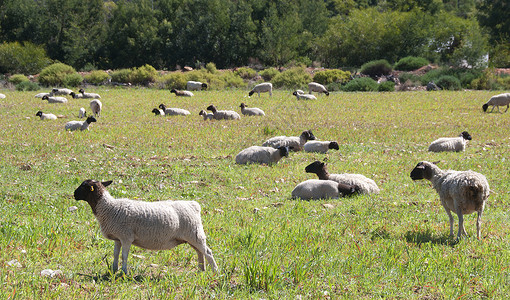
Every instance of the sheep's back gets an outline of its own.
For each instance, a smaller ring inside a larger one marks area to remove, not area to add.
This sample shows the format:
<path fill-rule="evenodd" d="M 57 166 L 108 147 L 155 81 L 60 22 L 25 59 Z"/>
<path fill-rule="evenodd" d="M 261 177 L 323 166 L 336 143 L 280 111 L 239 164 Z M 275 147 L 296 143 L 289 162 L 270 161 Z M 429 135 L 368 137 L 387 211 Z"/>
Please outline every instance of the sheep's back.
<path fill-rule="evenodd" d="M 339 195 L 338 190 L 338 183 L 334 181 L 330 180 L 323 180 L 311 179 L 300 183 L 293 189 L 292 194 L 292 198 L 299 198 L 305 200 L 315 199 L 319 199 L 338 198 Z"/>
<path fill-rule="evenodd" d="M 237 164 L 260 163 L 264 163 L 269 164 L 275 162 L 272 158 L 274 152 L 279 150 L 269 147 L 253 146 L 248 148 L 244 149 L 237 154 L 235 159 Z"/>
<path fill-rule="evenodd" d="M 465 140 L 461 137 L 453 137 L 449 138 L 440 138 L 432 142 L 429 146 L 428 151 L 434 152 L 453 151 L 457 152 L 466 150 L 465 149 L 465 144 L 466 144 Z"/>
<path fill-rule="evenodd" d="M 221 119 L 229 120 L 236 119 L 240 119 L 240 115 L 236 112 L 235 111 L 219 110 L 221 111 L 216 111 L 214 114 L 214 118 L 217 120 L 223 120 Z"/>
<path fill-rule="evenodd" d="M 271 138 L 262 144 L 262 146 L 277 148 L 282 147 L 289 147 L 290 150 L 294 151 L 298 151 L 302 150 L 302 146 L 300 142 L 300 138 L 298 137 L 279 136 Z"/>
<path fill-rule="evenodd" d="M 359 174 L 353 174 L 345 173 L 341 174 L 330 174 L 328 179 L 333 181 L 350 185 L 355 185 L 359 187 L 361 194 L 367 194 L 372 193 L 379 194 L 380 190 L 375 181 L 363 175 Z"/>
<path fill-rule="evenodd" d="M 330 142 L 328 141 L 318 141 L 315 140 L 311 141 L 307 141 L 304 145 L 303 147 L 305 152 L 312 152 L 325 153 L 329 150 L 329 146 Z"/>

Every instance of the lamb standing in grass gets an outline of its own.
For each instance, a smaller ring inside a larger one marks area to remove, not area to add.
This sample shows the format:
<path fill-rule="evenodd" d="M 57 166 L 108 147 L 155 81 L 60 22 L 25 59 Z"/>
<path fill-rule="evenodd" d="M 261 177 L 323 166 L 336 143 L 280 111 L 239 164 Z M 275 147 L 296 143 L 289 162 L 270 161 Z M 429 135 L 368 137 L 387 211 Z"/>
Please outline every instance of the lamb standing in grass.
<path fill-rule="evenodd" d="M 451 170 L 443 171 L 433 163 L 422 161 L 415 166 L 410 175 L 413 180 L 426 179 L 430 181 L 439 195 L 441 203 L 449 217 L 450 229 L 450 236 L 453 237 L 453 218 L 451 211 L 455 212 L 459 219 L 459 226 L 457 238 L 467 234 L 464 227 L 463 215 L 470 214 L 474 212 L 478 213 L 476 224 L 477 230 L 477 238 L 480 239 L 481 233 L 481 219 L 485 204 L 490 194 L 490 188 L 485 176 L 470 170 L 468 171 L 453 171 Z"/>
<path fill-rule="evenodd" d="M 199 115 L 203 116 L 203 119 L 206 120 L 212 120 L 214 118 L 214 114 L 210 113 L 208 113 L 204 110 L 201 110 L 199 113 Z"/>
<path fill-rule="evenodd" d="M 251 96 L 255 93 L 258 93 L 259 98 L 260 97 L 260 93 L 267 92 L 269 93 L 269 96 L 272 96 L 272 84 L 268 82 L 267 82 L 256 85 L 249 93 L 249 96 Z"/>
<path fill-rule="evenodd" d="M 56 120 L 57 118 L 57 116 L 53 114 L 49 113 L 43 113 L 42 111 L 38 111 L 36 114 L 36 116 L 39 116 L 41 120 Z"/>
<path fill-rule="evenodd" d="M 207 83 L 204 83 L 196 81 L 188 81 L 186 86 L 187 90 L 192 91 L 200 91 L 203 89 L 207 89 L 208 87 Z"/>
<path fill-rule="evenodd" d="M 206 243 L 206 237 L 200 216 L 201 206 L 195 201 L 164 201 L 150 202 L 136 201 L 124 198 L 118 199 L 113 198 L 105 188 L 112 181 L 102 182 L 91 180 L 85 180 L 74 192 L 74 199 L 86 201 L 90 206 L 94 215 L 99 223 L 103 236 L 115 242 L 113 268 L 113 272 L 117 272 L 119 254 L 122 247 L 122 271 L 127 275 L 127 263 L 129 251 L 132 244 L 145 249 L 154 250 L 167 250 L 186 242 L 197 252 L 199 269 L 205 271 L 204 256 L 214 271 L 218 269 L 211 250 Z"/>
<path fill-rule="evenodd" d="M 348 173 L 338 174 L 329 174 L 327 166 L 324 162 L 314 161 L 305 168 L 305 172 L 310 173 L 315 173 L 320 180 L 331 180 L 349 185 L 353 185 L 358 187 L 358 192 L 364 194 L 368 194 L 373 193 L 377 194 L 381 191 L 374 180 L 368 178 L 363 175 L 359 174 L 352 174 Z"/>
<path fill-rule="evenodd" d="M 304 151 L 307 152 L 316 152 L 324 154 L 328 152 L 329 149 L 332 149 L 339 150 L 339 146 L 337 142 L 333 141 L 318 141 L 314 140 L 316 141 L 309 141 L 304 144 Z"/>
<path fill-rule="evenodd" d="M 472 138 L 467 131 L 461 133 L 459 137 L 440 138 L 432 142 L 429 146 L 428 151 L 434 152 L 455 151 L 455 152 L 464 151 L 467 141 L 472 139 Z"/>
<path fill-rule="evenodd" d="M 297 100 L 314 100 L 318 99 L 314 96 L 315 95 L 309 94 L 300 93 L 298 90 L 293 92 L 293 95 L 296 96 Z"/>
<path fill-rule="evenodd" d="M 95 99 L 91 101 L 90 102 L 90 107 L 93 113 L 96 118 L 99 118 L 100 115 L 102 110 L 102 104 L 100 100 L 96 99 Z"/>
<path fill-rule="evenodd" d="M 496 95 L 490 98 L 489 101 L 482 106 L 483 111 L 486 112 L 488 108 L 488 107 L 492 105 L 492 107 L 491 114 L 496 106 L 497 108 L 499 113 L 499 106 L 506 106 L 506 110 L 503 112 L 507 112 L 509 108 L 510 104 L 510 93 L 504 93 L 502 94 Z"/>
<path fill-rule="evenodd" d="M 330 180 L 323 180 L 311 179 L 300 183 L 293 189 L 292 194 L 293 199 L 299 198 L 303 200 L 336 198 L 348 196 L 357 193 L 358 187 L 353 185 L 349 185 L 342 183 L 337 182 Z"/>
<path fill-rule="evenodd" d="M 73 131 L 78 130 L 82 131 L 85 130 L 89 130 L 89 126 L 92 122 L 96 122 L 97 121 L 94 117 L 90 116 L 84 121 L 71 121 L 66 123 L 65 126 L 65 130 L 68 130 Z"/>
<path fill-rule="evenodd" d="M 329 93 L 324 85 L 315 82 L 311 82 L 308 84 L 309 90 L 309 94 L 312 94 L 312 92 L 323 93 L 329 96 Z"/>
<path fill-rule="evenodd" d="M 177 94 L 176 95 L 176 96 L 185 97 L 191 97 L 195 95 L 192 92 L 188 91 L 182 91 L 174 89 L 173 89 L 169 92 Z"/>
<path fill-rule="evenodd" d="M 78 117 L 81 118 L 82 118 L 86 117 L 86 111 L 83 107 L 79 109 L 79 113 Z"/>
<path fill-rule="evenodd" d="M 265 116 L 265 115 L 264 111 L 259 108 L 250 108 L 248 107 L 243 103 L 240 104 L 241 111 L 243 115 L 252 116 Z"/>
<path fill-rule="evenodd" d="M 56 97 L 44 95 L 42 98 L 42 100 L 47 100 L 49 104 L 50 103 L 66 103 L 68 102 L 67 98 L 63 97 Z"/>
<path fill-rule="evenodd" d="M 280 147 L 276 148 L 270 147 L 252 146 L 243 150 L 236 155 L 235 160 L 237 164 L 247 164 L 251 163 L 268 164 L 268 165 L 277 163 L 280 159 L 284 157 L 288 157 L 289 151 L 288 147 Z"/>
<path fill-rule="evenodd" d="M 307 141 L 316 139 L 311 130 L 307 130 L 302 132 L 300 136 L 298 137 L 279 136 L 271 138 L 263 143 L 262 146 L 266 146 L 270 147 L 277 148 L 281 146 L 287 146 L 292 151 L 299 151 L 303 150 L 303 146 Z"/>
<path fill-rule="evenodd" d="M 163 110 L 165 115 L 168 116 L 174 116 L 181 115 L 183 116 L 190 115 L 190 112 L 187 110 L 179 108 L 167 108 L 164 104 L 160 104 L 159 107 L 162 111 Z"/>
<path fill-rule="evenodd" d="M 228 110 L 217 110 L 217 108 L 213 105 L 211 105 L 207 107 L 207 111 L 208 110 L 212 111 L 214 119 L 217 120 L 223 120 L 221 119 L 229 120 L 233 120 L 240 119 L 240 115 L 237 112 Z"/>

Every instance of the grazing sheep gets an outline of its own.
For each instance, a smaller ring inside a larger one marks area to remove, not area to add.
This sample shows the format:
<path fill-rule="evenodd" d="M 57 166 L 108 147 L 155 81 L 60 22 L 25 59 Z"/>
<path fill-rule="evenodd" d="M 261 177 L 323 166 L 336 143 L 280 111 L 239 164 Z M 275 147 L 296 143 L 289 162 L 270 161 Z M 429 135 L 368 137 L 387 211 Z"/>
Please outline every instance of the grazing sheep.
<path fill-rule="evenodd" d="M 460 137 L 440 138 L 432 142 L 428 147 L 428 151 L 434 152 L 455 151 L 455 152 L 464 151 L 467 141 L 473 139 L 466 130 L 460 134 Z"/>
<path fill-rule="evenodd" d="M 255 93 L 258 93 L 259 98 L 260 97 L 260 93 L 267 92 L 269 93 L 269 96 L 272 96 L 272 84 L 268 82 L 264 82 L 266 83 L 261 83 L 256 85 L 249 93 L 249 96 L 251 96 Z"/>
<path fill-rule="evenodd" d="M 492 105 L 492 107 L 491 114 L 496 106 L 497 108 L 499 113 L 499 106 L 506 106 L 506 110 L 503 112 L 507 112 L 509 108 L 510 104 L 510 93 L 504 93 L 502 94 L 496 95 L 491 97 L 488 102 L 485 103 L 482 107 L 483 111 L 486 112 L 489 106 Z"/>
<path fill-rule="evenodd" d="M 113 198 L 105 188 L 113 181 L 102 182 L 91 180 L 85 180 L 74 192 L 74 199 L 83 200 L 89 204 L 99 224 L 103 236 L 115 242 L 113 254 L 114 258 L 112 268 L 115 273 L 118 269 L 119 254 L 122 247 L 122 271 L 127 275 L 127 264 L 128 256 L 131 244 L 145 249 L 156 250 L 166 250 L 187 242 L 196 252 L 198 256 L 198 265 L 201 270 L 205 272 L 204 255 L 214 271 L 218 269 L 211 250 L 206 243 L 206 237 L 200 216 L 201 208 L 197 201 L 165 201 L 149 202 L 137 201 L 124 198 L 118 199 Z"/>
<path fill-rule="evenodd" d="M 41 120 L 56 120 L 57 118 L 57 116 L 53 114 L 49 113 L 43 113 L 42 111 L 38 111 L 36 114 L 36 116 L 39 116 Z"/>
<path fill-rule="evenodd" d="M 52 94 L 50 93 L 39 93 L 35 95 L 35 98 L 41 98 L 45 96 L 52 96 Z"/>
<path fill-rule="evenodd" d="M 84 121 L 70 121 L 65 124 L 65 130 L 69 130 L 72 131 L 78 130 L 82 131 L 85 130 L 89 130 L 89 126 L 92 122 L 96 122 L 97 121 L 94 117 L 90 116 Z"/>
<path fill-rule="evenodd" d="M 174 116 L 181 115 L 183 116 L 190 115 L 190 112 L 187 110 L 179 108 L 165 108 L 167 107 L 163 104 L 161 104 L 160 103 L 159 108 L 165 112 L 165 115 L 170 116 Z"/>
<path fill-rule="evenodd" d="M 332 149 L 339 150 L 339 146 L 337 142 L 333 141 L 318 141 L 314 140 L 316 141 L 309 141 L 304 144 L 304 151 L 307 152 L 316 152 L 324 154 L 328 152 L 329 149 Z"/>
<path fill-rule="evenodd" d="M 188 81 L 187 84 L 187 90 L 192 91 L 197 90 L 195 91 L 200 91 L 203 89 L 207 89 L 208 87 L 207 83 L 204 83 L 196 81 Z"/>
<path fill-rule="evenodd" d="M 217 110 L 215 106 L 213 105 L 211 105 L 207 107 L 207 111 L 208 110 L 212 111 L 214 119 L 217 120 L 223 120 L 221 119 L 229 120 L 233 120 L 240 119 L 240 115 L 237 112 L 228 110 Z"/>
<path fill-rule="evenodd" d="M 74 99 L 79 99 L 84 98 L 83 94 L 79 93 L 81 94 L 77 94 L 73 92 L 72 91 L 69 95 Z"/>
<path fill-rule="evenodd" d="M 303 200 L 337 198 L 342 197 L 349 196 L 356 193 L 359 188 L 355 186 L 337 182 L 330 180 L 323 180 L 311 179 L 300 183 L 293 189 L 292 194 L 293 199 L 299 198 Z"/>
<path fill-rule="evenodd" d="M 102 108 L 102 104 L 100 100 L 96 99 L 90 101 L 90 107 L 93 113 L 96 118 L 99 118 Z"/>
<path fill-rule="evenodd" d="M 295 151 L 302 151 L 305 143 L 309 140 L 314 140 L 316 139 L 311 130 L 303 131 L 299 137 L 295 137 L 279 136 L 271 138 L 263 143 L 262 146 L 267 146 L 275 148 L 282 146 L 287 146 L 290 150 Z"/>
<path fill-rule="evenodd" d="M 204 110 L 201 110 L 199 113 L 199 115 L 203 116 L 204 120 L 212 120 L 214 118 L 214 114 L 210 113 L 208 113 Z"/>
<path fill-rule="evenodd" d="M 252 146 L 241 151 L 236 155 L 235 160 L 237 164 L 247 164 L 251 163 L 268 164 L 268 165 L 277 163 L 280 159 L 284 157 L 288 157 L 289 151 L 288 147 L 280 147 L 276 148 L 270 147 Z"/>
<path fill-rule="evenodd" d="M 450 228 L 450 236 L 453 237 L 453 218 L 451 211 L 457 214 L 459 221 L 459 226 L 457 238 L 467 234 L 464 227 L 463 215 L 472 213 L 476 211 L 478 215 L 476 223 L 477 231 L 477 238 L 480 239 L 481 233 L 481 219 L 485 204 L 490 194 L 490 188 L 485 176 L 470 170 L 466 171 L 453 171 L 451 170 L 443 171 L 433 163 L 423 161 L 418 163 L 409 176 L 414 180 L 426 179 L 430 181 L 439 195 L 441 203 L 445 210 L 449 218 Z"/>
<path fill-rule="evenodd" d="M 349 185 L 353 185 L 358 187 L 358 192 L 362 194 L 366 194 L 373 193 L 378 194 L 380 190 L 375 181 L 364 176 L 360 174 L 351 174 L 347 173 L 339 174 L 329 174 L 327 166 L 324 162 L 314 161 L 305 168 L 305 172 L 310 173 L 315 173 L 320 180 L 331 180 Z"/>
<path fill-rule="evenodd" d="M 152 114 L 153 112 L 157 117 L 158 115 L 165 116 L 165 111 L 162 109 L 155 108 L 152 110 Z"/>
<path fill-rule="evenodd" d="M 5 99 L 6 97 L 6 95 L 1 93 L 0 94 L 0 99 Z"/>
<path fill-rule="evenodd" d="M 81 118 L 87 117 L 86 112 L 86 111 L 83 107 L 79 109 L 79 113 L 78 117 Z"/>
<path fill-rule="evenodd" d="M 308 84 L 309 90 L 309 94 L 312 94 L 312 92 L 323 93 L 329 96 L 329 92 L 327 91 L 326 87 L 321 84 L 315 82 L 311 82 Z"/>
<path fill-rule="evenodd" d="M 47 100 L 49 104 L 50 103 L 66 103 L 68 102 L 67 98 L 63 97 L 56 97 L 44 95 L 42 98 L 42 100 Z"/>
<path fill-rule="evenodd" d="M 74 92 L 73 91 L 69 89 L 65 88 L 53 88 L 51 92 L 52 95 L 69 95 Z"/>
<path fill-rule="evenodd" d="M 82 98 L 86 98 L 99 99 L 102 97 L 99 94 L 95 93 L 87 93 L 83 90 L 85 89 L 80 89 L 79 92 L 80 93 L 82 94 Z"/>
<path fill-rule="evenodd" d="M 243 115 L 252 116 L 265 116 L 265 115 L 264 111 L 259 108 L 249 108 L 243 103 L 240 104 L 241 111 Z"/>
<path fill-rule="evenodd" d="M 308 100 L 315 100 L 317 99 L 314 95 L 310 94 L 299 93 L 298 91 L 294 91 L 293 94 L 295 97 L 296 95 L 297 100 L 303 100 L 301 99 Z"/>
<path fill-rule="evenodd" d="M 176 95 L 176 96 L 187 97 L 191 97 L 195 95 L 192 92 L 188 91 L 184 91 L 173 89 L 169 92 L 177 94 Z"/>

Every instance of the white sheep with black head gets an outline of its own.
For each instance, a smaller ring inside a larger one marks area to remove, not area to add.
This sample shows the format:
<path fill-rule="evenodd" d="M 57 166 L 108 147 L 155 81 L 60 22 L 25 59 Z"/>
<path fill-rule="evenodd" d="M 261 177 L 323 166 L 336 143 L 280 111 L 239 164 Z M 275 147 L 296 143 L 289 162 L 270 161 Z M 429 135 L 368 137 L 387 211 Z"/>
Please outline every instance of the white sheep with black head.
<path fill-rule="evenodd" d="M 82 131 L 85 130 L 89 130 L 90 123 L 97 122 L 97 121 L 94 117 L 90 116 L 85 120 L 83 121 L 70 121 L 65 124 L 65 130 L 74 131 L 78 130 Z"/>
<path fill-rule="evenodd" d="M 207 110 L 210 110 L 213 114 L 214 119 L 217 120 L 238 120 L 240 119 L 240 115 L 237 112 L 229 110 L 217 110 L 217 108 L 213 105 L 211 105 L 207 107 Z"/>
<path fill-rule="evenodd" d="M 323 180 L 311 179 L 300 183 L 294 188 L 291 194 L 293 199 L 311 200 L 316 199 L 327 199 L 331 198 L 335 199 L 340 197 L 344 197 L 352 195 L 358 192 L 359 188 L 355 185 L 351 185 L 330 180 Z"/>
<path fill-rule="evenodd" d="M 471 135 L 467 131 L 463 131 L 458 137 L 449 137 L 441 138 L 437 139 L 430 144 L 427 151 L 436 152 L 448 152 L 446 151 L 457 152 L 464 151 L 468 140 L 472 140 Z"/>
<path fill-rule="evenodd" d="M 269 165 L 276 164 L 280 159 L 284 157 L 288 157 L 289 152 L 289 148 L 283 146 L 276 148 L 271 147 L 251 146 L 241 151 L 236 155 L 235 160 L 237 164 L 248 164 L 252 163 L 265 164 Z"/>
<path fill-rule="evenodd" d="M 309 90 L 309 94 L 312 94 L 312 92 L 323 93 L 327 96 L 330 94 L 325 86 L 316 82 L 310 82 L 308 85 Z"/>
<path fill-rule="evenodd" d="M 304 144 L 304 148 L 303 146 L 305 152 L 315 152 L 324 154 L 328 152 L 329 149 L 339 150 L 339 144 L 335 141 L 323 141 L 311 140 L 313 141 L 308 141 Z"/>
<path fill-rule="evenodd" d="M 53 114 L 49 113 L 43 113 L 42 111 L 38 111 L 36 114 L 36 116 L 39 116 L 41 120 L 56 120 L 57 118 L 57 116 Z"/>
<path fill-rule="evenodd" d="M 172 89 L 170 92 L 175 94 L 176 96 L 181 97 L 191 97 L 195 95 L 190 91 L 183 90 L 185 91 L 180 90 Z"/>
<path fill-rule="evenodd" d="M 201 91 L 202 89 L 206 90 L 208 87 L 207 83 L 204 83 L 196 81 L 187 81 L 187 83 L 186 87 L 188 91 Z"/>
<path fill-rule="evenodd" d="M 257 85 L 253 87 L 253 88 L 249 93 L 248 95 L 251 97 L 254 93 L 257 93 L 260 98 L 260 93 L 264 93 L 265 92 L 269 93 L 269 96 L 272 96 L 272 89 L 273 87 L 271 83 L 269 82 L 266 82 L 258 84 Z"/>
<path fill-rule="evenodd" d="M 240 105 L 241 111 L 243 115 L 252 116 L 265 116 L 265 114 L 263 110 L 259 108 L 253 107 L 246 107 L 248 106 L 244 103 L 241 103 Z"/>
<path fill-rule="evenodd" d="M 489 106 L 492 106 L 491 114 L 495 108 L 497 107 L 499 113 L 499 106 L 506 106 L 506 108 L 504 112 L 507 112 L 509 108 L 510 104 L 510 93 L 502 93 L 504 94 L 499 94 L 491 97 L 482 107 L 483 111 L 486 112 Z"/>
<path fill-rule="evenodd" d="M 186 116 L 191 114 L 188 110 L 179 108 L 167 108 L 164 104 L 160 104 L 159 107 L 163 112 L 164 110 L 164 115 L 169 116 Z M 154 113 L 154 110 L 153 111 Z"/>
<path fill-rule="evenodd" d="M 262 146 L 266 146 L 276 148 L 283 146 L 289 147 L 290 151 L 302 151 L 304 145 L 307 141 L 316 139 L 314 135 L 311 130 L 306 130 L 302 132 L 300 136 L 277 136 L 269 139 L 262 144 Z"/>

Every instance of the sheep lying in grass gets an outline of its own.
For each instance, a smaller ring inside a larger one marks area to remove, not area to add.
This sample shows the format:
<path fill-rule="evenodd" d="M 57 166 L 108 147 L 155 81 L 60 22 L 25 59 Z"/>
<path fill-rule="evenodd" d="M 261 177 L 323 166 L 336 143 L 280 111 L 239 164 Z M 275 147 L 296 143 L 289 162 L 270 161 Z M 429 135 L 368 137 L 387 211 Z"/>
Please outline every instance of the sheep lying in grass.
<path fill-rule="evenodd" d="M 72 91 L 69 95 L 74 99 L 78 99 L 85 98 L 82 96 L 84 95 L 80 93 L 78 94 L 77 94 L 73 92 Z"/>
<path fill-rule="evenodd" d="M 167 108 L 164 104 L 160 104 L 159 107 L 162 111 L 163 110 L 166 116 L 179 116 L 177 115 L 185 116 L 190 115 L 190 112 L 187 110 L 179 108 Z M 153 111 L 154 113 L 154 110 Z"/>
<path fill-rule="evenodd" d="M 270 147 L 277 148 L 281 146 L 287 146 L 292 151 L 302 151 L 304 145 L 307 141 L 316 139 L 311 130 L 307 130 L 302 132 L 300 136 L 298 137 L 279 136 L 271 138 L 263 143 L 262 146 L 266 146 Z"/>
<path fill-rule="evenodd" d="M 492 106 L 491 114 L 496 106 L 497 108 L 499 113 L 499 106 L 506 106 L 506 110 L 503 112 L 507 112 L 509 108 L 510 104 L 510 93 L 504 93 L 502 94 L 496 95 L 491 97 L 488 102 L 485 103 L 482 107 L 483 111 L 486 112 L 489 106 Z"/>
<path fill-rule="evenodd" d="M 81 89 L 80 88 L 79 93 L 81 93 L 83 99 L 84 98 L 100 99 L 102 97 L 99 94 L 95 93 L 87 93 L 83 90 L 85 89 Z"/>
<path fill-rule="evenodd" d="M 320 180 L 331 180 L 349 185 L 353 185 L 358 187 L 357 191 L 362 194 L 368 194 L 373 193 L 378 194 L 380 190 L 375 181 L 364 176 L 365 175 L 345 173 L 341 174 L 329 174 L 327 166 L 324 162 L 314 161 L 305 168 L 305 172 L 310 173 L 315 173 Z"/>
<path fill-rule="evenodd" d="M 450 229 L 450 236 L 453 237 L 453 218 L 451 211 L 457 214 L 459 221 L 459 226 L 457 238 L 467 234 L 464 227 L 463 215 L 470 214 L 474 212 L 478 213 L 476 224 L 477 230 L 477 238 L 480 239 L 481 233 L 481 219 L 485 204 L 490 194 L 490 190 L 489 185 L 484 175 L 470 170 L 468 171 L 443 171 L 433 163 L 422 161 L 412 170 L 410 177 L 414 180 L 426 179 L 430 181 L 439 195 L 441 203 L 449 217 Z"/>
<path fill-rule="evenodd" d="M 260 97 L 260 93 L 267 92 L 269 93 L 269 96 L 272 96 L 272 84 L 268 82 L 264 82 L 266 83 L 261 83 L 257 85 L 249 92 L 249 96 L 251 96 L 255 93 L 258 93 L 259 98 Z"/>
<path fill-rule="evenodd" d="M 38 111 L 36 114 L 36 116 L 39 116 L 41 120 L 56 120 L 57 118 L 57 116 L 53 114 L 49 113 L 43 113 L 42 111 Z"/>
<path fill-rule="evenodd" d="M 326 87 L 321 84 L 315 82 L 311 82 L 308 84 L 309 90 L 309 94 L 312 94 L 312 92 L 323 93 L 329 96 L 329 92 L 327 91 Z"/>
<path fill-rule="evenodd" d="M 70 95 L 73 91 L 69 89 L 65 88 L 53 88 L 51 92 L 52 95 Z"/>
<path fill-rule="evenodd" d="M 165 111 L 161 109 L 155 108 L 152 110 L 152 114 L 153 112 L 156 116 L 160 115 L 161 116 L 165 116 Z"/>
<path fill-rule="evenodd" d="M 195 95 L 192 92 L 188 91 L 184 91 L 173 89 L 169 92 L 174 93 L 175 93 L 176 96 L 185 97 L 191 97 Z"/>
<path fill-rule="evenodd" d="M 206 120 L 212 120 L 214 118 L 214 114 L 210 113 L 208 113 L 204 110 L 201 110 L 199 113 L 199 115 L 203 116 L 203 119 Z"/>
<path fill-rule="evenodd" d="M 0 99 L 5 99 L 6 97 L 6 95 L 1 93 L 0 94 Z"/>
<path fill-rule="evenodd" d="M 299 198 L 303 200 L 336 198 L 349 196 L 358 192 L 358 186 L 350 185 L 329 180 L 323 180 L 311 179 L 300 183 L 293 189 L 292 194 L 293 199 Z"/>
<path fill-rule="evenodd" d="M 207 89 L 208 87 L 207 83 L 204 83 L 196 81 L 187 81 L 187 87 L 186 85 L 187 90 L 192 91 L 197 90 L 195 91 L 200 91 L 203 89 Z"/>
<path fill-rule="evenodd" d="M 432 142 L 429 146 L 428 151 L 435 152 L 456 151 L 454 152 L 464 151 L 467 141 L 473 139 L 467 131 L 463 131 L 459 137 L 440 138 Z"/>
<path fill-rule="evenodd" d="M 279 148 L 268 147 L 252 146 L 243 150 L 236 155 L 235 160 L 237 164 L 247 164 L 251 163 L 268 164 L 268 165 L 277 163 L 280 159 L 284 157 L 288 157 L 289 151 L 288 147 L 277 147 Z"/>
<path fill-rule="evenodd" d="M 295 91 L 294 90 L 293 95 L 296 96 L 297 100 L 315 100 L 317 99 L 314 95 L 310 94 L 306 94 L 298 92 L 299 91 Z"/>
<path fill-rule="evenodd" d="M 199 269 L 205 271 L 204 256 L 214 271 L 218 269 L 211 250 L 206 243 L 206 237 L 200 216 L 201 206 L 195 201 L 164 201 L 150 202 L 136 201 L 124 198 L 118 199 L 113 198 L 105 188 L 113 181 L 102 182 L 91 180 L 85 180 L 74 192 L 74 199 L 83 200 L 89 204 L 100 226 L 103 236 L 115 242 L 114 251 L 113 272 L 117 272 L 119 255 L 122 247 L 122 271 L 127 275 L 127 264 L 128 256 L 131 245 L 135 245 L 142 248 L 153 250 L 166 250 L 187 242 L 197 253 Z"/>
<path fill-rule="evenodd" d="M 229 120 L 233 120 L 240 119 L 240 115 L 237 112 L 228 110 L 217 110 L 217 108 L 213 105 L 211 105 L 207 107 L 207 111 L 208 110 L 212 111 L 214 119 L 217 120 L 223 120 L 221 119 Z"/>
<path fill-rule="evenodd" d="M 102 110 L 102 104 L 100 100 L 96 99 L 90 101 L 90 107 L 93 113 L 96 118 L 99 118 L 100 115 Z"/>
<path fill-rule="evenodd" d="M 56 97 L 44 95 L 42 98 L 42 100 L 47 100 L 49 104 L 50 103 L 66 103 L 68 102 L 67 98 L 63 97 Z"/>
<path fill-rule="evenodd" d="M 52 96 L 52 94 L 50 93 L 39 93 L 35 95 L 35 98 L 41 98 L 45 96 Z"/>
<path fill-rule="evenodd" d="M 339 146 L 337 142 L 333 141 L 319 141 L 313 140 L 315 141 L 309 141 L 304 144 L 304 151 L 307 152 L 316 152 L 324 154 L 328 152 L 329 149 L 332 149 L 339 150 Z"/>
<path fill-rule="evenodd" d="M 243 103 L 240 104 L 241 111 L 243 115 L 252 116 L 265 116 L 265 115 L 264 111 L 259 108 L 250 108 L 248 107 Z"/>
<path fill-rule="evenodd" d="M 89 126 L 92 122 L 96 122 L 97 121 L 94 117 L 90 116 L 84 121 L 70 121 L 65 124 L 65 130 L 73 131 L 78 130 L 82 131 L 85 130 L 89 130 Z"/>

